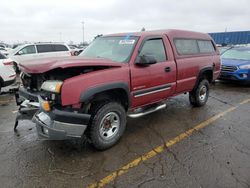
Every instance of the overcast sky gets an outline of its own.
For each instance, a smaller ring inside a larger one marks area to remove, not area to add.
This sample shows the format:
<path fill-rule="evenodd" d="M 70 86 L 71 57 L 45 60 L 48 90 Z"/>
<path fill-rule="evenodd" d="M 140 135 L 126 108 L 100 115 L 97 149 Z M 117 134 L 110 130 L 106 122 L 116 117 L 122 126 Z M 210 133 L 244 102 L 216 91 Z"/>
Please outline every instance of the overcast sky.
<path fill-rule="evenodd" d="M 213 32 L 224 31 L 227 27 L 227 31 L 250 30 L 250 4 L 249 0 L 178 0 L 171 1 L 167 0 L 70 0 L 3 0 L 0 4 L 0 41 L 4 41 L 10 43 L 28 41 L 62 41 L 66 42 L 73 41 L 78 43 L 82 41 L 82 23 L 83 19 L 85 23 L 85 40 L 90 41 L 98 34 L 104 34 L 120 32 L 128 32 L 139 31 L 143 26 L 148 30 L 174 28 L 192 30 L 206 32 Z"/>

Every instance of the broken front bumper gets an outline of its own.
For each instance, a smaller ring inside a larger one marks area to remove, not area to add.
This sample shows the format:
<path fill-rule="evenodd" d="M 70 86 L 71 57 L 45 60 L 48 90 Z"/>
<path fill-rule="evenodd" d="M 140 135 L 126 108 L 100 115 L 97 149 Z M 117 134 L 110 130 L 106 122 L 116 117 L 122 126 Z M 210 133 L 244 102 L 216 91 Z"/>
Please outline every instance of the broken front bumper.
<path fill-rule="evenodd" d="M 20 105 L 19 111 L 16 120 L 15 128 L 16 128 L 18 120 L 27 119 L 31 120 L 36 123 L 36 126 L 39 137 L 42 138 L 52 140 L 63 140 L 71 138 L 82 138 L 83 134 L 86 129 L 90 119 L 90 114 L 84 114 L 73 112 L 63 110 L 54 108 L 49 112 L 45 112 L 41 107 L 41 103 L 43 99 L 39 95 L 39 93 L 32 93 L 21 87 L 16 95 L 16 99 L 17 105 Z"/>
<path fill-rule="evenodd" d="M 87 127 L 90 117 L 90 115 L 86 114 L 82 114 L 55 109 L 48 113 L 43 111 L 41 111 L 37 112 L 33 117 L 33 122 L 37 123 L 36 124 L 37 131 L 40 138 L 48 139 L 53 140 L 63 140 L 71 138 L 80 138 L 84 135 L 83 134 Z"/>
<path fill-rule="evenodd" d="M 33 116 L 39 109 L 39 104 L 37 94 L 33 93 L 31 93 L 22 87 L 20 87 L 18 91 L 18 92 L 15 93 L 15 97 L 16 103 L 19 107 L 19 109 L 16 117 L 14 129 L 16 132 L 16 129 L 20 120 L 31 120 Z"/>

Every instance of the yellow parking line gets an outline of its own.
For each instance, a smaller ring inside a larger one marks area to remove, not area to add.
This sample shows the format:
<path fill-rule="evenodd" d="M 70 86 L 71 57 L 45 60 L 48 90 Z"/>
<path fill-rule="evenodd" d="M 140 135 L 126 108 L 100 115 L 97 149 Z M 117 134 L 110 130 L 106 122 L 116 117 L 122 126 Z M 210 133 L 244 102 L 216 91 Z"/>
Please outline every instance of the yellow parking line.
<path fill-rule="evenodd" d="M 230 112 L 231 112 L 238 108 L 239 106 L 247 103 L 250 102 L 250 98 L 239 103 L 239 105 L 230 108 L 225 111 L 213 116 L 210 118 L 202 122 L 194 127 L 183 133 L 182 133 L 173 139 L 170 140 L 161 145 L 156 147 L 147 153 L 135 159 L 109 175 L 97 182 L 95 182 L 89 185 L 88 188 L 91 188 L 102 187 L 110 183 L 116 178 L 126 173 L 131 169 L 137 166 L 142 162 L 147 160 L 166 150 L 168 148 L 188 137 L 194 132 L 204 128 L 223 116 Z"/>
<path fill-rule="evenodd" d="M 243 101 L 239 104 L 241 105 L 245 104 L 249 102 L 250 102 L 250 99 L 247 99 Z"/>

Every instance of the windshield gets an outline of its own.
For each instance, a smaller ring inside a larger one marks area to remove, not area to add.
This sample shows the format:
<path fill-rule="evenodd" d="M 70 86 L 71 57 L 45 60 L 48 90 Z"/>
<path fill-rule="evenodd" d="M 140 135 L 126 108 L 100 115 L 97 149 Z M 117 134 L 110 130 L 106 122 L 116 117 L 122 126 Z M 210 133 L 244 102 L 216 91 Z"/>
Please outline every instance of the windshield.
<path fill-rule="evenodd" d="M 19 46 L 18 46 L 10 51 L 9 53 L 10 55 L 14 55 L 16 53 L 21 49 L 24 47 L 25 47 L 25 45 L 21 45 Z"/>
<path fill-rule="evenodd" d="M 135 45 L 138 39 L 138 37 L 132 37 L 128 36 L 124 37 L 118 37 L 112 36 L 114 37 L 100 37 L 94 40 L 80 55 L 81 56 L 89 58 L 105 58 L 113 60 L 111 61 L 122 62 L 128 62 L 133 51 Z"/>
<path fill-rule="evenodd" d="M 220 54 L 220 55 L 224 54 L 224 52 L 234 47 L 218 47 Z"/>
<path fill-rule="evenodd" d="M 250 48 L 233 48 L 229 50 L 224 52 L 224 55 L 223 53 L 222 58 L 229 59 L 233 59 L 246 60 L 250 60 Z"/>

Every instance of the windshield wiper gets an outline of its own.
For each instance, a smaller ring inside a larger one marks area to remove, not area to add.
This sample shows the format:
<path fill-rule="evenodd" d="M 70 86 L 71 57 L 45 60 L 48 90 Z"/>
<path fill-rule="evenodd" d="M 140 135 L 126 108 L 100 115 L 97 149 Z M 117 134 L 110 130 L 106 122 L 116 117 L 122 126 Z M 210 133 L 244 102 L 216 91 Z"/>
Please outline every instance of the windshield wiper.
<path fill-rule="evenodd" d="M 231 46 L 231 47 L 222 52 L 220 55 L 222 55 L 227 51 L 235 47 L 233 46 Z"/>

